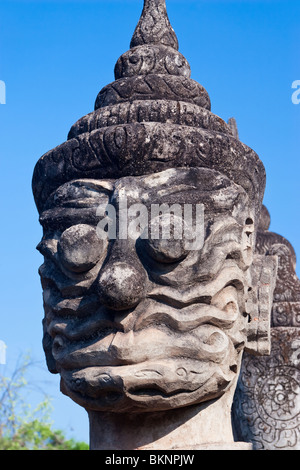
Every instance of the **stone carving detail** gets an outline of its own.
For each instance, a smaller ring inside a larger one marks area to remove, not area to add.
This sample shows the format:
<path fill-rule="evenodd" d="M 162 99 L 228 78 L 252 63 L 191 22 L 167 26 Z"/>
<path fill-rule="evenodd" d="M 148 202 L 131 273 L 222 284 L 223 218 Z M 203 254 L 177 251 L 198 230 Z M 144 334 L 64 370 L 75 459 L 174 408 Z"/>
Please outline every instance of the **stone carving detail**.
<path fill-rule="evenodd" d="M 167 13 L 165 0 L 144 0 L 144 6 L 141 17 L 132 38 L 130 46 L 131 48 L 145 44 L 156 44 L 169 46 L 177 50 L 178 48 L 178 41 L 175 33 L 170 23 Z"/>
<path fill-rule="evenodd" d="M 233 419 L 238 439 L 251 441 L 255 449 L 276 450 L 281 449 L 300 450 L 300 331 L 299 327 L 300 307 L 300 282 L 295 273 L 296 259 L 295 253 L 289 242 L 281 236 L 268 231 L 270 223 L 270 215 L 264 206 L 257 238 L 256 249 L 260 254 L 271 254 L 278 257 L 278 269 L 276 285 L 274 293 L 271 323 L 271 356 L 264 358 L 255 358 L 245 354 L 243 361 L 241 374 L 236 393 L 233 409 Z"/>
<path fill-rule="evenodd" d="M 228 120 L 228 124 L 233 134 L 236 139 L 239 139 L 239 136 L 237 124 L 235 118 L 231 118 Z"/>
<path fill-rule="evenodd" d="M 131 100 L 148 100 L 150 99 L 157 100 L 161 99 L 162 94 L 168 100 L 180 100 L 195 104 L 206 109 L 210 110 L 211 106 L 209 97 L 203 86 L 192 80 L 184 77 L 169 75 L 148 74 L 146 75 L 122 78 L 103 88 L 98 95 L 95 104 L 95 109 Z"/>
<path fill-rule="evenodd" d="M 278 327 L 271 330 L 272 352 L 271 357 L 261 358 L 250 356 L 246 354 L 243 360 L 242 371 L 234 404 L 234 421 L 237 439 L 242 439 L 253 443 L 254 449 L 261 450 L 299 450 L 300 428 L 300 373 L 299 366 L 300 340 L 299 331 L 295 328 Z"/>
<path fill-rule="evenodd" d="M 166 123 L 216 131 L 225 134 L 231 135 L 230 129 L 222 119 L 209 111 L 193 104 L 180 101 L 152 100 L 138 101 L 131 102 L 127 102 L 101 108 L 79 119 L 72 127 L 68 136 L 69 140 L 75 138 L 80 134 L 89 133 L 97 129 L 118 125 L 134 123 L 153 122 Z"/>
<path fill-rule="evenodd" d="M 108 178 L 135 175 L 140 175 L 157 171 L 163 171 L 171 167 L 177 168 L 193 166 L 197 167 L 216 168 L 245 189 L 254 199 L 256 213 L 259 209 L 259 202 L 263 186 L 259 186 L 264 175 L 263 167 L 256 154 L 245 145 L 226 134 L 221 134 L 193 127 L 149 122 L 127 124 L 98 129 L 89 133 L 83 133 L 59 146 L 46 154 L 37 163 L 33 178 L 35 199 L 40 210 L 48 196 L 56 189 L 58 183 L 62 184 L 73 178 L 83 178 L 87 177 Z M 256 198 L 254 188 L 258 188 L 259 193 Z M 261 171 L 254 172 L 253 168 L 260 168 Z"/>
<path fill-rule="evenodd" d="M 169 47 L 155 46 L 144 45 L 131 49 L 122 55 L 118 60 L 115 67 L 115 80 L 126 77 L 130 77 L 139 75 L 156 74 L 166 74 L 190 78 L 191 72 L 189 64 L 184 56 L 180 53 Z"/>
<path fill-rule="evenodd" d="M 254 253 L 257 229 L 265 185 L 265 169 L 256 153 L 237 139 L 224 121 L 210 111 L 210 99 L 203 87 L 189 78 L 189 64 L 177 51 L 177 38 L 169 22 L 164 0 L 145 0 L 143 12 L 131 43 L 131 50 L 120 57 L 115 68 L 116 81 L 102 89 L 96 101 L 95 111 L 82 118 L 71 128 L 67 141 L 41 157 L 36 166 L 33 177 L 33 191 L 43 229 L 43 238 L 38 248 L 45 258 L 40 273 L 44 295 L 44 347 L 49 371 L 61 375 L 61 390 L 89 412 L 92 432 L 92 448 L 144 449 L 149 448 L 211 448 L 234 447 L 230 411 L 244 349 L 250 354 L 268 354 L 270 343 L 270 313 L 277 268 L 277 256 Z M 173 233 L 164 239 L 152 236 L 150 227 L 163 224 L 164 218 L 159 214 L 134 238 L 123 237 L 120 223 L 124 218 L 123 205 L 124 195 L 129 208 L 142 204 L 148 215 L 154 206 L 176 204 L 179 211 L 173 214 Z M 182 239 L 174 238 L 175 229 L 181 223 L 185 205 L 201 206 L 205 212 L 201 224 L 204 242 L 196 249 L 188 248 L 186 231 Z M 112 208 L 117 221 L 116 237 L 99 237 L 99 223 Z"/>
<path fill-rule="evenodd" d="M 272 354 L 270 358 L 254 358 L 247 355 L 243 361 L 242 373 L 238 391 L 243 394 L 239 401 L 239 409 L 235 410 L 237 421 L 236 425 L 240 438 L 245 438 L 253 443 L 254 449 L 263 450 L 282 450 L 286 449 L 295 450 L 299 449 L 300 429 L 300 377 L 299 364 L 300 342 L 298 330 L 279 327 L 272 329 Z"/>

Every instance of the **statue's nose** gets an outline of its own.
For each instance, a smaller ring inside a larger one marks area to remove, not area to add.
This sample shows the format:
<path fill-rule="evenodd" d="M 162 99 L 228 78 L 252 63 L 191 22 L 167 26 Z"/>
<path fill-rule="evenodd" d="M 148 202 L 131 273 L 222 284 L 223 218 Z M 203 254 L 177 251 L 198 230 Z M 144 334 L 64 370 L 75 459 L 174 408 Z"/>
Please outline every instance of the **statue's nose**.
<path fill-rule="evenodd" d="M 134 266 L 130 263 L 119 261 L 106 265 L 100 274 L 97 288 L 101 303 L 114 310 L 125 310 L 136 306 L 144 296 L 146 277 L 143 268 L 140 266 Z"/>

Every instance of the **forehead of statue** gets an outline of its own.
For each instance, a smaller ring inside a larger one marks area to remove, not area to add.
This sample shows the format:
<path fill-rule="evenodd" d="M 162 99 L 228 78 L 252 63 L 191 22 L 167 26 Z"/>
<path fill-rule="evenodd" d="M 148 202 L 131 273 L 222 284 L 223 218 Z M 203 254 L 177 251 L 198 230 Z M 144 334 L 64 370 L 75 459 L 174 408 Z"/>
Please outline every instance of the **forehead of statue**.
<path fill-rule="evenodd" d="M 88 179 L 72 181 L 61 186 L 48 199 L 44 210 L 63 208 L 92 208 L 106 201 L 116 204 L 125 199 L 130 204 L 140 203 L 145 205 L 154 204 L 203 204 L 206 211 L 215 213 L 230 211 L 235 207 L 247 206 L 248 197 L 244 189 L 234 183 L 225 176 L 217 171 L 203 168 L 192 168 L 188 169 L 171 169 L 158 173 L 136 177 L 125 177 L 115 180 L 98 180 Z"/>

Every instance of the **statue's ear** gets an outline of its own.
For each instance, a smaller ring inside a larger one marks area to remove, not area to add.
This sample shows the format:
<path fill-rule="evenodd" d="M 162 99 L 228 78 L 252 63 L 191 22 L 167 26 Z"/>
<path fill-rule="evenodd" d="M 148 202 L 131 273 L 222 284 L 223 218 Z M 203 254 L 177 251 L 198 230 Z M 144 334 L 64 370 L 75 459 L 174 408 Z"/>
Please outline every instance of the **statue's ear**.
<path fill-rule="evenodd" d="M 254 254 L 253 261 L 251 268 L 251 273 L 252 283 L 249 289 L 249 297 L 247 303 L 247 312 L 249 315 L 249 319 L 247 337 L 247 341 L 245 349 L 249 353 L 257 355 L 269 355 L 271 346 L 270 330 L 271 326 L 271 312 L 273 301 L 273 295 L 276 283 L 278 260 L 277 256 L 269 256 Z"/>
<path fill-rule="evenodd" d="M 255 228 L 253 220 L 253 217 L 247 217 L 247 218 L 244 224 L 242 238 L 242 256 L 243 262 L 245 267 L 249 267 L 252 265 L 255 248 Z"/>

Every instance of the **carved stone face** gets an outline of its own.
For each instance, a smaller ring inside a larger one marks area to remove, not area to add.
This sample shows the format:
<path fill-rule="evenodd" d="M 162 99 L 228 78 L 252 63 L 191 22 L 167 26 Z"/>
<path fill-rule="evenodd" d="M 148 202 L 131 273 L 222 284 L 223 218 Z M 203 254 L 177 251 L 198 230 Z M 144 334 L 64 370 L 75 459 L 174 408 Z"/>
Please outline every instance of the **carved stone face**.
<path fill-rule="evenodd" d="M 203 402 L 219 397 L 230 387 L 237 377 L 242 352 L 247 344 L 249 332 L 249 292 L 255 290 L 251 278 L 253 246 L 255 242 L 254 221 L 246 191 L 213 169 L 173 169 L 142 177 L 126 177 L 116 180 L 75 180 L 61 186 L 48 200 L 40 219 L 44 229 L 44 237 L 38 248 L 46 259 L 40 270 L 44 295 L 45 318 L 44 323 L 44 346 L 50 371 L 61 373 L 61 390 L 88 410 L 121 412 L 165 410 Z M 115 206 L 117 221 L 122 217 L 120 201 L 126 195 L 128 207 L 138 203 L 150 209 L 153 204 L 186 204 L 201 205 L 204 209 L 204 243 L 197 249 L 187 249 L 184 240 L 168 239 L 162 240 L 145 237 L 121 239 L 119 230 L 115 240 L 100 239 L 97 234 L 97 225 L 101 219 L 99 209 L 109 203 Z"/>

